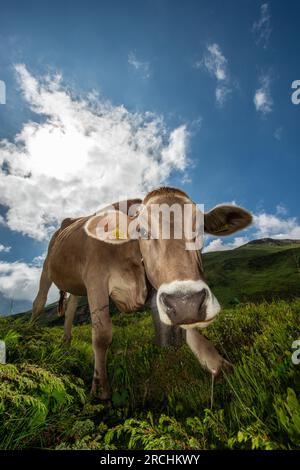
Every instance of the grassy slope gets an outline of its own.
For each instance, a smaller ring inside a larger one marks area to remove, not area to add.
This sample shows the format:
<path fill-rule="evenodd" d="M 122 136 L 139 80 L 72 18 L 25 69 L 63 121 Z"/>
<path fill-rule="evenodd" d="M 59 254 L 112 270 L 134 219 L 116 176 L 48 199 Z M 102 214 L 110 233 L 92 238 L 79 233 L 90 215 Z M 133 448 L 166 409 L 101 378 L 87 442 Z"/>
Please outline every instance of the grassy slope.
<path fill-rule="evenodd" d="M 114 338 L 108 360 L 110 377 L 113 390 L 113 408 L 109 410 L 90 402 L 88 390 L 92 378 L 93 358 L 90 336 L 90 324 L 74 327 L 74 339 L 70 350 L 60 346 L 62 327 L 31 327 L 20 318 L 15 320 L 4 318 L 0 320 L 0 338 L 6 338 L 9 364 L 0 368 L 0 448 L 23 448 L 34 447 L 91 449 L 98 448 L 192 449 L 213 448 L 300 448 L 300 406 L 296 397 L 300 391 L 300 366 L 291 364 L 292 343 L 300 337 L 299 315 L 300 299 L 289 303 L 283 302 L 243 305 L 222 311 L 217 322 L 206 331 L 221 352 L 236 365 L 235 374 L 214 385 L 214 403 L 211 411 L 211 378 L 200 367 L 186 346 L 177 351 L 172 349 L 162 350 L 153 346 L 153 328 L 149 313 L 120 315 L 114 317 Z"/>
<path fill-rule="evenodd" d="M 280 298 L 289 299 L 300 296 L 300 248 L 299 244 L 290 244 L 279 246 L 270 244 L 254 245 L 249 244 L 234 250 L 221 252 L 207 253 L 204 257 L 204 270 L 208 283 L 220 301 L 224 306 L 229 306 L 236 298 L 241 302 L 259 302 L 263 300 L 271 300 Z"/>

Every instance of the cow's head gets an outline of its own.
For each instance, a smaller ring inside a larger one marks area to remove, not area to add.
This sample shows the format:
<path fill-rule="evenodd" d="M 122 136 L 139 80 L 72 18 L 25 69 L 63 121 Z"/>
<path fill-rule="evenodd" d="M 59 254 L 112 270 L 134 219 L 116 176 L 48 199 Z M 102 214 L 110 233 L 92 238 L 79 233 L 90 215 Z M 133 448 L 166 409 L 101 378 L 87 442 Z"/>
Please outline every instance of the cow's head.
<path fill-rule="evenodd" d="M 106 233 L 106 241 L 119 244 L 124 243 L 132 238 L 138 238 L 140 249 L 148 279 L 157 291 L 157 305 L 161 321 L 166 324 L 180 326 L 184 328 L 197 327 L 204 328 L 213 322 L 220 310 L 220 305 L 216 298 L 205 281 L 200 253 L 204 243 L 200 232 L 194 241 L 190 229 L 197 234 L 197 220 L 199 223 L 199 209 L 183 191 L 173 188 L 161 188 L 151 192 L 145 197 L 141 206 L 133 209 L 129 215 L 118 212 L 117 223 L 117 229 L 113 224 Z M 252 220 L 250 213 L 240 207 L 229 205 L 221 205 L 202 215 L 203 231 L 212 235 L 223 236 L 229 235 L 248 226 Z M 190 245 L 197 242 L 194 250 Z M 119 230 L 121 219 L 123 230 Z M 190 225 L 187 229 L 186 224 Z"/>
<path fill-rule="evenodd" d="M 139 218 L 140 222 L 140 247 L 148 279 L 157 290 L 157 305 L 161 321 L 167 324 L 179 325 L 185 328 L 198 326 L 203 328 L 209 325 L 220 311 L 219 303 L 211 291 L 204 278 L 201 256 L 203 241 L 200 230 L 197 242 L 196 249 L 187 249 L 190 243 L 196 241 L 185 236 L 189 231 L 185 225 L 190 222 L 194 232 L 196 228 L 196 215 L 199 210 L 187 195 L 179 190 L 171 188 L 161 188 L 148 193 L 143 202 L 143 208 Z M 251 223 L 252 218 L 250 214 L 239 206 L 221 205 L 202 215 L 205 233 L 221 236 L 229 235 L 245 227 Z M 163 215 L 168 213 L 168 206 L 170 216 L 163 220 Z M 182 209 L 181 214 L 185 213 L 185 207 L 187 216 L 181 216 L 178 207 Z M 170 236 L 166 238 L 168 223 Z M 148 229 L 148 237 L 144 237 L 144 232 Z M 178 236 L 181 231 L 182 237 Z M 179 226 L 175 227 L 180 221 Z"/>

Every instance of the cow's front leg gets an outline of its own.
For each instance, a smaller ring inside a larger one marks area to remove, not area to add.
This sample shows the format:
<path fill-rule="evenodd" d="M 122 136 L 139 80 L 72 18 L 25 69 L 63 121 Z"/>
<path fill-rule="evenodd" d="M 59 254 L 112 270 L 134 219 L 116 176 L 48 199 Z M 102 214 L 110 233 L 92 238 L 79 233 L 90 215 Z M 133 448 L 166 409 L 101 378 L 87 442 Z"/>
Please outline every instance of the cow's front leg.
<path fill-rule="evenodd" d="M 98 290 L 92 289 L 94 290 L 88 290 L 88 299 L 91 316 L 92 328 L 92 342 L 93 346 L 95 363 L 94 364 L 94 373 L 91 392 L 92 395 L 101 400 L 109 400 L 111 395 L 107 372 L 107 368 L 106 364 L 107 360 L 107 352 L 112 340 L 112 322 L 109 313 L 109 303 L 108 294 L 99 294 Z"/>
<path fill-rule="evenodd" d="M 151 308 L 152 316 L 154 324 L 155 336 L 155 342 L 158 346 L 162 347 L 166 347 L 170 346 L 179 347 L 184 343 L 185 334 L 185 330 L 177 326 L 167 325 L 161 322 L 157 306 L 156 299 L 157 291 L 153 290 L 149 303 Z"/>
<path fill-rule="evenodd" d="M 210 372 L 214 377 L 218 377 L 223 370 L 228 373 L 233 370 L 233 365 L 221 356 L 213 344 L 199 332 L 199 330 L 195 328 L 186 330 L 186 339 L 187 343 L 194 354 L 202 366 Z"/>

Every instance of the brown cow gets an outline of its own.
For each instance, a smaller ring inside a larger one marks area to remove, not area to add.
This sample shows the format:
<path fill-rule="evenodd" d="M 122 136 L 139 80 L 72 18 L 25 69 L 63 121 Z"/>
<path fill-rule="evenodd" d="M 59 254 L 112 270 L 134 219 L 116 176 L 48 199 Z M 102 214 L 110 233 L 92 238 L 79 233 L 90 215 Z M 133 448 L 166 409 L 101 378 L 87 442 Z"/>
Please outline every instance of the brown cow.
<path fill-rule="evenodd" d="M 109 312 L 109 297 L 113 300 L 121 312 L 132 311 L 142 307 L 152 292 L 151 304 L 157 335 L 157 341 L 162 345 L 177 342 L 184 332 L 187 343 L 201 364 L 216 377 L 229 363 L 221 357 L 215 348 L 199 331 L 213 322 L 220 310 L 220 305 L 204 280 L 201 258 L 201 249 L 186 249 L 186 242 L 192 240 L 183 234 L 184 226 L 179 238 L 175 236 L 175 215 L 169 219 L 170 237 L 163 237 L 163 223 L 160 213 L 154 211 L 153 207 L 182 208 L 189 204 L 192 208 L 192 224 L 195 230 L 197 209 L 187 194 L 178 189 L 164 187 L 151 192 L 142 200 L 128 200 L 125 212 L 120 203 L 114 204 L 111 209 L 105 208 L 98 214 L 77 219 L 66 219 L 50 241 L 48 252 L 43 268 L 38 295 L 33 303 L 32 320 L 36 320 L 45 305 L 49 288 L 53 282 L 60 290 L 71 294 L 67 306 L 65 322 L 65 340 L 70 342 L 71 328 L 79 296 L 87 296 L 91 314 L 92 328 L 92 338 L 95 361 L 92 393 L 103 400 L 110 398 L 110 389 L 107 376 L 106 361 L 107 352 L 112 339 L 112 324 Z M 252 217 L 247 211 L 236 206 L 221 205 L 204 214 L 204 231 L 213 235 L 229 235 L 251 224 Z M 131 223 L 135 223 L 136 235 L 132 236 Z"/>

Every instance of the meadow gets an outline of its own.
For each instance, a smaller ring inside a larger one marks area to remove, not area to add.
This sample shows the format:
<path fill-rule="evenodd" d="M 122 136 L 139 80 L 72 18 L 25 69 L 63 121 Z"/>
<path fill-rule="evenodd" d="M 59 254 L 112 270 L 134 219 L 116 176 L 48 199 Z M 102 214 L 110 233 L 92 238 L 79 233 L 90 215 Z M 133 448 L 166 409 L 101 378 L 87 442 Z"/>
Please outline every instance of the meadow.
<path fill-rule="evenodd" d="M 205 333 L 214 343 L 220 352 L 235 365 L 235 372 L 215 384 L 207 372 L 203 371 L 185 344 L 179 349 L 170 348 L 161 349 L 154 345 L 154 332 L 150 313 L 146 311 L 132 314 L 113 314 L 114 336 L 108 359 L 108 367 L 113 394 L 110 408 L 91 399 L 89 393 L 93 370 L 93 356 L 91 342 L 91 327 L 87 324 L 74 326 L 72 346 L 68 347 L 61 345 L 62 326 L 29 325 L 26 317 L 1 317 L 0 322 L 0 338 L 7 342 L 7 365 L 0 365 L 0 449 L 7 449 L 140 449 L 300 449 L 300 366 L 292 363 L 292 343 L 300 337 L 300 300 L 263 302 L 259 304 L 244 303 L 222 310 L 218 319 Z"/>

